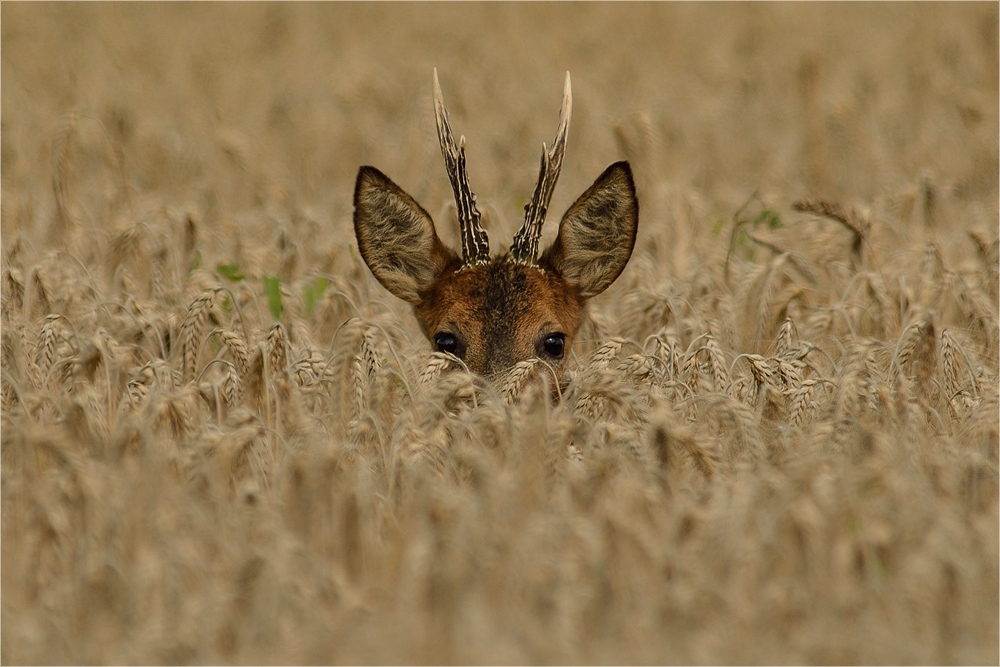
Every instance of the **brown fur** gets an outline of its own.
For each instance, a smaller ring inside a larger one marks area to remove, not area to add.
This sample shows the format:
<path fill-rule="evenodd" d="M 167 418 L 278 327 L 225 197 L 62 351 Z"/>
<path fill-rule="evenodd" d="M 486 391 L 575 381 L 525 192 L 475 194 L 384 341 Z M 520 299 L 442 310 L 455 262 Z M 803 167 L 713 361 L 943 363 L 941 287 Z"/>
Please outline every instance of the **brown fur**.
<path fill-rule="evenodd" d="M 437 333 L 451 334 L 458 342 L 458 354 L 471 371 L 495 381 L 518 362 L 538 357 L 558 370 L 568 356 L 574 336 L 581 323 L 587 299 L 603 292 L 618 277 L 630 258 L 635 240 L 639 211 L 630 167 L 626 161 L 611 165 L 563 216 L 556 240 L 533 267 L 516 262 L 507 254 L 475 267 L 463 267 L 460 258 L 440 241 L 431 218 L 418 203 L 373 166 L 360 167 L 355 190 L 355 228 L 361 255 L 379 282 L 393 294 L 411 303 L 420 326 L 432 344 Z M 565 336 L 564 354 L 560 360 L 544 353 L 545 337 L 557 333 Z"/>
<path fill-rule="evenodd" d="M 541 351 L 545 336 L 554 333 L 564 333 L 567 351 L 582 320 L 585 303 L 571 286 L 556 273 L 514 263 L 505 255 L 481 266 L 445 273 L 429 288 L 424 300 L 413 309 L 423 331 L 430 340 L 441 330 L 459 338 L 461 356 L 470 370 L 492 380 L 497 378 L 519 361 L 538 357 L 558 368 L 563 361 L 547 357 Z"/>
<path fill-rule="evenodd" d="M 354 200 L 355 211 L 354 220 L 357 241 L 363 258 L 381 284 L 393 294 L 416 306 L 422 301 L 419 295 L 450 264 L 458 257 L 440 241 L 430 216 L 419 204 L 375 167 L 360 167 L 356 182 Z"/>
<path fill-rule="evenodd" d="M 554 267 L 569 283 L 574 285 L 582 298 L 588 299 L 601 293 L 611 285 L 625 267 L 632 253 L 636 237 L 638 217 L 638 204 L 631 170 L 627 162 L 618 162 L 609 166 L 566 212 L 561 221 L 557 238 L 541 259 L 541 265 Z"/>

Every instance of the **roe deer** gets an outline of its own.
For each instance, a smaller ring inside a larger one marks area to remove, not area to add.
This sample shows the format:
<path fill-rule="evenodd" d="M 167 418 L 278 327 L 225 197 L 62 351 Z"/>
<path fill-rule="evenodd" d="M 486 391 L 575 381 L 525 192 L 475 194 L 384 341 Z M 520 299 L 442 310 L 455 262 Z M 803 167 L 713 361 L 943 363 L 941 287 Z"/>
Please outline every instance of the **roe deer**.
<path fill-rule="evenodd" d="M 434 103 L 438 137 L 457 206 L 462 244 L 462 258 L 443 244 L 428 213 L 411 197 L 375 167 L 365 165 L 359 168 L 354 193 L 354 226 L 361 255 L 377 280 L 392 294 L 410 303 L 422 330 L 436 350 L 453 354 L 464 361 L 469 370 L 491 381 L 497 381 L 518 362 L 538 357 L 559 371 L 582 321 L 587 300 L 603 292 L 620 275 L 630 258 L 636 238 L 638 206 L 631 169 L 626 161 L 611 164 L 565 213 L 559 225 L 557 239 L 538 257 L 539 237 L 564 156 L 571 109 L 570 75 L 567 71 L 557 134 L 550 149 L 543 144 L 540 172 L 531 200 L 525 207 L 525 220 L 507 253 L 491 258 L 487 234 L 480 224 L 480 216 L 466 171 L 465 136 L 455 144 L 435 69 L 434 74 Z"/>

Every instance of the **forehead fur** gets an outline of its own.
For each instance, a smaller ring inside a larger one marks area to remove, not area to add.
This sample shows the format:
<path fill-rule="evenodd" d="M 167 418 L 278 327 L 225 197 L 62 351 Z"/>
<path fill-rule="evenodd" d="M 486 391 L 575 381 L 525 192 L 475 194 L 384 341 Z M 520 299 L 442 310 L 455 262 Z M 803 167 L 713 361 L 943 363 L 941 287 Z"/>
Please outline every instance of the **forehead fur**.
<path fill-rule="evenodd" d="M 466 347 L 466 362 L 471 370 L 489 377 L 506 370 L 518 362 L 534 356 L 539 336 L 560 331 L 571 338 L 582 318 L 583 302 L 555 272 L 513 263 L 504 255 L 483 265 L 456 271 L 446 271 L 427 291 L 424 301 L 414 310 L 425 333 L 430 339 L 439 331 L 459 334 Z"/>

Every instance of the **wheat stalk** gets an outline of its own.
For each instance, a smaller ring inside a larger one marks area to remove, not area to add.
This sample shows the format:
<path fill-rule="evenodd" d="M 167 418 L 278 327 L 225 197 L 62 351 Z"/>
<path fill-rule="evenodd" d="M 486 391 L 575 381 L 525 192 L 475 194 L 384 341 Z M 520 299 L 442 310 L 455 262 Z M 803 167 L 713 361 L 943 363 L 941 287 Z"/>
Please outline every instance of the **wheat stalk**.
<path fill-rule="evenodd" d="M 676 467 L 680 454 L 686 454 L 694 464 L 696 469 L 707 479 L 711 479 L 715 474 L 716 462 L 715 457 L 702 446 L 695 434 L 689 427 L 662 424 L 653 429 L 653 448 L 661 467 L 668 471 Z"/>
<path fill-rule="evenodd" d="M 24 306 L 25 288 L 23 283 L 15 273 L 21 273 L 15 269 L 11 269 L 9 266 L 3 270 L 4 282 L 7 294 L 2 305 L 2 312 L 8 318 L 22 311 Z"/>
<path fill-rule="evenodd" d="M 237 371 L 235 366 L 230 364 L 226 368 L 226 375 L 224 381 L 224 393 L 226 400 L 227 406 L 232 407 L 237 406 L 242 395 L 243 389 L 242 383 L 240 379 L 241 374 Z"/>
<path fill-rule="evenodd" d="M 610 339 L 598 348 L 591 356 L 589 366 L 592 368 L 606 368 L 610 365 L 611 360 L 615 358 L 625 342 L 625 339 L 616 337 Z"/>
<path fill-rule="evenodd" d="M 802 383 L 802 378 L 801 371 L 805 368 L 805 364 L 798 360 L 787 360 L 775 357 L 769 360 L 776 370 L 777 374 L 781 381 L 784 388 L 793 390 L 798 388 Z"/>
<path fill-rule="evenodd" d="M 523 385 L 534 372 L 537 365 L 542 362 L 538 359 L 531 359 L 516 363 L 504 377 L 499 386 L 499 392 L 505 404 L 509 405 L 513 404 L 522 390 Z"/>
<path fill-rule="evenodd" d="M 730 440 L 732 447 L 728 453 L 731 462 L 748 457 L 752 461 L 756 460 L 763 454 L 764 446 L 760 439 L 759 419 L 745 403 L 723 394 L 714 394 L 709 397 L 702 397 L 702 402 L 708 402 L 703 411 L 703 417 L 712 417 L 719 426 L 720 433 Z"/>
<path fill-rule="evenodd" d="M 361 356 L 367 376 L 369 381 L 373 381 L 383 366 L 376 352 L 376 341 L 375 339 L 378 329 L 374 327 L 367 327 L 361 341 Z"/>
<path fill-rule="evenodd" d="M 723 354 L 714 336 L 706 335 L 704 349 L 706 353 L 708 366 L 713 379 L 714 390 L 718 392 L 724 392 L 730 383 L 730 378 L 728 370 L 724 362 Z"/>
<path fill-rule="evenodd" d="M 349 430 L 353 431 L 357 429 L 361 421 L 365 411 L 365 383 L 364 379 L 366 375 L 363 369 L 363 365 L 361 355 L 357 355 L 351 367 L 352 395 L 352 415 L 348 425 Z"/>
<path fill-rule="evenodd" d="M 817 339 L 820 335 L 829 333 L 833 324 L 833 312 L 829 309 L 820 309 L 815 311 L 807 318 L 806 325 L 807 339 Z"/>
<path fill-rule="evenodd" d="M 18 396 L 18 392 L 9 378 L 0 378 L 0 409 L 5 413 L 9 414 L 20 401 Z"/>
<path fill-rule="evenodd" d="M 274 378 L 286 372 L 288 363 L 287 358 L 288 339 L 284 327 L 280 322 L 276 322 L 270 329 L 266 341 L 268 353 L 267 357 L 269 366 L 268 369 Z"/>
<path fill-rule="evenodd" d="M 212 308 L 217 290 L 213 289 L 202 293 L 193 300 L 187 310 L 180 329 L 180 343 L 182 362 L 182 376 L 185 382 L 193 380 L 196 374 L 203 330 Z"/>
<path fill-rule="evenodd" d="M 682 369 L 682 374 L 685 383 L 693 394 L 700 393 L 701 377 L 703 367 L 700 359 L 702 348 L 693 346 L 699 339 L 695 339 L 692 343 L 687 352 Z"/>
<path fill-rule="evenodd" d="M 984 272 L 987 293 L 992 303 L 996 303 L 998 298 L 998 288 L 1000 288 L 1000 281 L 998 281 L 998 273 L 1000 273 L 1000 237 L 994 237 L 992 242 L 988 242 L 981 234 L 973 230 L 967 233 L 974 244 Z"/>
<path fill-rule="evenodd" d="M 791 207 L 795 210 L 834 220 L 852 232 L 853 236 L 851 247 L 855 257 L 860 259 L 863 246 L 867 241 L 870 231 L 870 223 L 865 217 L 853 209 L 846 209 L 839 204 L 820 200 L 801 200 L 793 203 Z"/>
<path fill-rule="evenodd" d="M 327 367 L 326 361 L 314 350 L 308 350 L 308 356 L 303 357 L 293 364 L 292 370 L 292 374 L 299 386 L 310 386 L 322 381 L 326 377 Z"/>
<path fill-rule="evenodd" d="M 932 378 L 937 366 L 937 348 L 933 313 L 929 311 L 921 320 L 907 327 L 897 346 L 893 359 L 893 371 L 890 378 L 892 384 L 898 382 L 900 374 L 905 372 L 906 367 L 910 366 L 914 381 L 921 396 L 927 396 L 932 388 Z"/>
<path fill-rule="evenodd" d="M 776 350 L 775 355 L 780 358 L 785 357 L 793 347 L 797 335 L 797 331 L 794 322 L 790 317 L 786 317 L 779 330 L 776 340 Z"/>
<path fill-rule="evenodd" d="M 233 358 L 240 375 L 245 377 L 249 372 L 249 359 L 250 353 L 246 342 L 240 334 L 234 331 L 218 329 L 214 332 L 219 334 Z"/>
<path fill-rule="evenodd" d="M 53 313 L 53 309 L 51 303 L 47 290 L 42 280 L 40 272 L 37 268 L 32 270 L 30 280 L 32 287 L 32 313 L 38 313 L 43 316 L 46 316 Z"/>
<path fill-rule="evenodd" d="M 267 404 L 266 360 L 269 356 L 265 343 L 261 342 L 255 346 L 253 354 L 251 355 L 247 373 L 244 379 L 245 390 L 250 399 L 253 409 L 262 417 L 267 417 L 264 413 Z"/>
<path fill-rule="evenodd" d="M 35 366 L 40 377 L 44 377 L 49 371 L 55 356 L 60 337 L 58 326 L 63 316 L 58 315 L 49 315 L 41 328 L 35 350 Z"/>
<path fill-rule="evenodd" d="M 418 383 L 421 385 L 426 385 L 439 377 L 444 370 L 451 368 L 460 364 L 459 360 L 451 354 L 439 352 L 433 352 L 418 374 Z"/>
<path fill-rule="evenodd" d="M 71 163 L 73 144 L 79 118 L 78 113 L 71 113 L 61 117 L 53 145 L 53 176 L 52 185 L 57 207 L 57 225 L 53 229 L 53 238 L 57 237 L 65 232 L 73 222 L 69 209 L 69 184 L 71 176 Z"/>
<path fill-rule="evenodd" d="M 957 345 L 947 329 L 943 329 L 940 336 L 941 360 L 946 392 L 949 397 L 955 396 L 962 388 L 959 374 Z"/>
<path fill-rule="evenodd" d="M 654 344 L 653 357 L 659 361 L 664 367 L 664 374 L 663 381 L 675 380 L 679 380 L 681 375 L 682 357 L 680 350 L 680 345 L 674 336 L 667 335 L 667 339 L 665 342 L 658 334 L 652 338 Z"/>
<path fill-rule="evenodd" d="M 800 387 L 794 390 L 790 401 L 788 418 L 789 424 L 793 428 L 797 428 L 802 424 L 806 414 L 814 405 L 813 399 L 815 392 L 815 388 L 819 381 L 814 379 L 810 379 L 803 382 Z"/>
<path fill-rule="evenodd" d="M 648 357 L 642 354 L 635 354 L 623 359 L 618 365 L 616 370 L 626 375 L 635 381 L 640 382 L 645 382 L 650 379 L 652 372 Z"/>
<path fill-rule="evenodd" d="M 741 359 L 746 359 L 751 370 L 750 393 L 754 402 L 758 401 L 760 395 L 766 387 L 773 385 L 774 381 L 774 374 L 767 361 L 763 356 L 756 354 L 743 354 L 736 358 L 733 363 L 734 366 Z"/>

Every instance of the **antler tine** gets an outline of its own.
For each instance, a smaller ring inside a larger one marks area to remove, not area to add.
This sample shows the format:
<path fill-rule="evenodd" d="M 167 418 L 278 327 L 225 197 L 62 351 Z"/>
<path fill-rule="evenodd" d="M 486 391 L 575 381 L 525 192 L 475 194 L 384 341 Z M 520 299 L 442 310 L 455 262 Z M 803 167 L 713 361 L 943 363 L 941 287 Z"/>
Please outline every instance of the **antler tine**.
<path fill-rule="evenodd" d="M 473 266 L 487 262 L 489 258 L 489 244 L 487 232 L 480 225 L 481 216 L 476 206 L 476 198 L 471 189 L 466 168 L 465 145 L 465 136 L 461 137 L 457 147 L 449 124 L 436 69 L 434 69 L 434 100 L 436 124 L 440 146 L 454 194 L 457 207 L 462 243 L 463 267 Z"/>
<path fill-rule="evenodd" d="M 560 173 L 565 151 L 572 105 L 570 72 L 566 72 L 560 118 L 555 138 L 550 149 L 543 145 L 539 176 L 531 200 L 525 207 L 525 222 L 515 236 L 511 249 L 511 256 L 515 262 L 528 265 L 537 264 L 539 238 L 554 188 Z"/>

